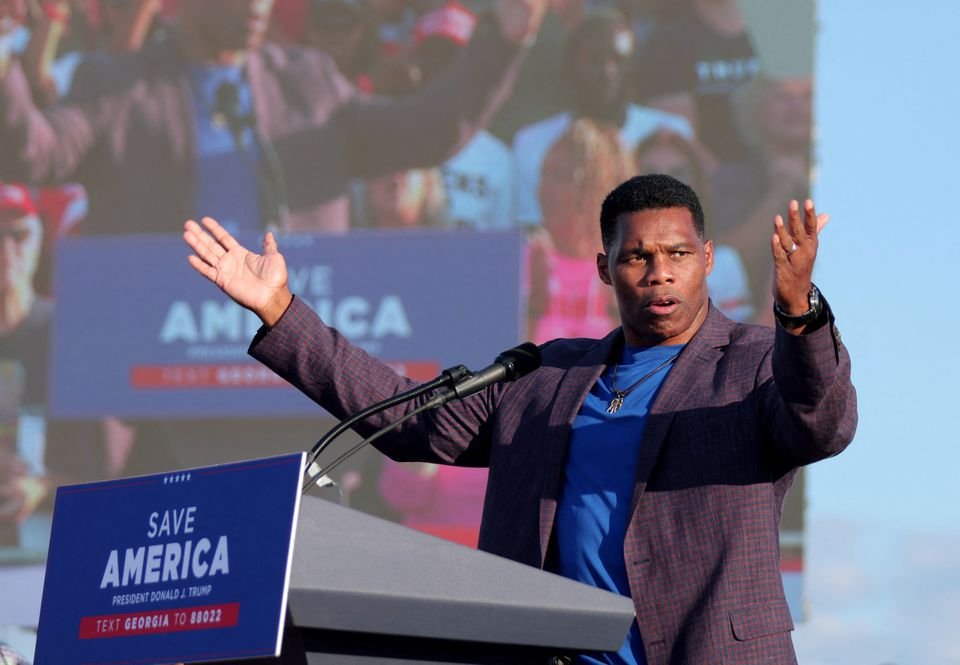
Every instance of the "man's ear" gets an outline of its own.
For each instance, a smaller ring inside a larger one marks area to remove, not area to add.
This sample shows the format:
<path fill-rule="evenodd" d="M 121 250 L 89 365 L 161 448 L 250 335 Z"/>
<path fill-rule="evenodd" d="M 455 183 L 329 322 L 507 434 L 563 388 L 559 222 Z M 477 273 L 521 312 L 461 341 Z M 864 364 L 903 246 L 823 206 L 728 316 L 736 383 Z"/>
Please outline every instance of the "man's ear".
<path fill-rule="evenodd" d="M 598 274 L 602 282 L 608 285 L 612 284 L 609 272 L 608 256 L 602 253 L 598 253 L 596 257 Z"/>
<path fill-rule="evenodd" d="M 706 275 L 710 275 L 712 271 L 714 264 L 714 248 L 713 244 L 711 240 L 707 240 L 704 245 L 705 254 L 706 262 Z"/>

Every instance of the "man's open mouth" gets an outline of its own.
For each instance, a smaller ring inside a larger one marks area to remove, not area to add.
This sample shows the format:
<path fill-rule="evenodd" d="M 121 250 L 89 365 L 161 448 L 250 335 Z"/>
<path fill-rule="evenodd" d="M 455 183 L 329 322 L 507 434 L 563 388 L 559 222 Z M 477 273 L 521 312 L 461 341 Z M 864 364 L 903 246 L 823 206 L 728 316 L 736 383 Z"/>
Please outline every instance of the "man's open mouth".
<path fill-rule="evenodd" d="M 649 299 L 644 307 L 653 314 L 660 316 L 670 314 L 677 309 L 680 303 L 679 299 L 673 296 L 660 296 Z"/>

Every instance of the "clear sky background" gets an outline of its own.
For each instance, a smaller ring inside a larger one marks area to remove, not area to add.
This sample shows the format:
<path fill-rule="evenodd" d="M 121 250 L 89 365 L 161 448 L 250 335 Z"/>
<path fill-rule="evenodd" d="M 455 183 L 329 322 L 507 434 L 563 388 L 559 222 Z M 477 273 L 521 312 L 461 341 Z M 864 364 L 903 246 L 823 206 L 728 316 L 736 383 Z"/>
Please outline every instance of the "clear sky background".
<path fill-rule="evenodd" d="M 960 327 L 960 4 L 954 0 L 920 0 L 916 2 L 820 0 L 816 76 L 816 115 L 819 171 L 814 188 L 817 207 L 832 217 L 823 234 L 816 279 L 836 311 L 839 326 L 850 351 L 860 407 L 860 424 L 855 442 L 844 454 L 810 468 L 807 577 L 808 619 L 794 635 L 802 665 L 960 664 L 960 409 L 960 343 L 953 339 Z"/>

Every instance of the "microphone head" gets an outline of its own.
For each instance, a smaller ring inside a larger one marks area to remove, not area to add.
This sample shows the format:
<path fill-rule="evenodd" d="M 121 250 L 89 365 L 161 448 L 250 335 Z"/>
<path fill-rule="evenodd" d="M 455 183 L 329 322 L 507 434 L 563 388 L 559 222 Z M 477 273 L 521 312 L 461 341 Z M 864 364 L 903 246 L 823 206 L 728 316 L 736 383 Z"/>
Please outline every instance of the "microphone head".
<path fill-rule="evenodd" d="M 249 113 L 244 113 L 240 97 L 239 87 L 231 81 L 224 81 L 215 89 L 212 117 L 214 125 L 218 127 L 226 127 L 236 135 L 241 133 L 246 129 L 253 126 L 253 116 Z"/>
<path fill-rule="evenodd" d="M 232 114 L 237 114 L 239 105 L 239 91 L 236 85 L 229 81 L 223 81 L 216 89 L 214 95 L 214 106 L 216 111 L 228 116 Z"/>
<path fill-rule="evenodd" d="M 506 372 L 505 381 L 513 381 L 539 368 L 541 364 L 541 354 L 538 346 L 530 342 L 524 343 L 503 352 L 496 358 L 496 362 L 504 366 Z"/>

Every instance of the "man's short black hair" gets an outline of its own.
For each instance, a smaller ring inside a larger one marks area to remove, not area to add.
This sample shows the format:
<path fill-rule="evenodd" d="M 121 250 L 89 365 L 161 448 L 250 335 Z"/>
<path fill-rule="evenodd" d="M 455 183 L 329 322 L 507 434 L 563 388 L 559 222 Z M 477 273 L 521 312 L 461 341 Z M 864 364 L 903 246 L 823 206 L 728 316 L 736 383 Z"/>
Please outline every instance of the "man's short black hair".
<path fill-rule="evenodd" d="M 705 239 L 705 225 L 703 209 L 698 197 L 692 188 L 671 176 L 659 174 L 648 174 L 634 177 L 617 186 L 603 201 L 600 218 L 601 236 L 604 249 L 608 251 L 616 236 L 618 219 L 622 215 L 647 210 L 683 207 L 690 211 L 697 234 L 701 240 Z"/>

